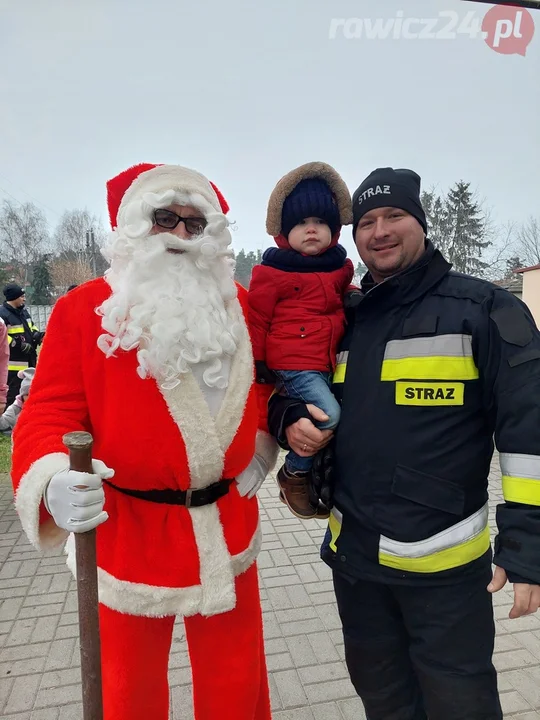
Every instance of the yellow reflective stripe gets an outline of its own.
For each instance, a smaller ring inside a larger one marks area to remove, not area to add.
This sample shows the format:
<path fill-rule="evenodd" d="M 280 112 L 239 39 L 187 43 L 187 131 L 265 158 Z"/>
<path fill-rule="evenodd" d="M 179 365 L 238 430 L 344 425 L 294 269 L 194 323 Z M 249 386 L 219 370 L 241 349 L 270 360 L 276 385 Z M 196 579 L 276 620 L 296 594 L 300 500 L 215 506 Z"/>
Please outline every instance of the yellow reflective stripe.
<path fill-rule="evenodd" d="M 26 369 L 29 367 L 28 363 L 22 362 L 17 362 L 11 361 L 8 365 L 8 371 L 18 371 Z"/>
<path fill-rule="evenodd" d="M 386 345 L 381 372 L 381 381 L 412 380 L 473 380 L 479 378 L 479 373 L 474 361 L 472 349 L 472 339 L 470 335 L 460 334 L 447 334 L 438 336 L 430 336 L 389 341 Z"/>
<path fill-rule="evenodd" d="M 336 508 L 332 508 L 331 513 L 329 519 L 329 529 L 331 533 L 331 540 L 328 546 L 335 552 L 337 552 L 336 542 L 338 538 L 341 531 L 342 523 L 342 513 L 338 510 Z"/>
<path fill-rule="evenodd" d="M 335 384 L 344 383 L 346 372 L 346 363 L 341 363 L 337 365 L 334 373 L 332 382 Z"/>
<path fill-rule="evenodd" d="M 348 360 L 349 351 L 343 351 L 337 354 L 336 361 L 336 366 L 333 377 L 332 382 L 335 384 L 344 382 L 346 373 L 346 369 Z"/>
<path fill-rule="evenodd" d="M 472 357 L 458 357 L 435 356 L 431 357 L 412 357 L 383 360 L 381 375 L 381 381 L 414 380 L 471 380 L 478 379 L 479 373 Z"/>
<path fill-rule="evenodd" d="M 540 456 L 536 455 L 520 453 L 500 453 L 499 459 L 502 475 L 502 488 L 505 501 L 540 506 Z"/>
<path fill-rule="evenodd" d="M 502 475 L 502 486 L 504 499 L 505 501 L 532 505 L 536 506 L 540 506 L 540 480 L 536 479 Z"/>
<path fill-rule="evenodd" d="M 8 334 L 12 335 L 13 334 L 17 334 L 24 333 L 24 327 L 22 326 L 8 326 L 7 330 Z"/>
<path fill-rule="evenodd" d="M 379 551 L 379 564 L 404 571 L 422 573 L 430 573 L 439 572 L 464 565 L 482 556 L 488 549 L 490 545 L 490 535 L 489 528 L 487 525 L 480 534 L 460 544 L 423 557 L 400 557 Z"/>
<path fill-rule="evenodd" d="M 486 531 L 489 545 L 489 531 L 488 520 L 489 508 L 487 502 L 483 507 L 467 518 L 432 536 L 416 542 L 404 542 L 391 539 L 381 535 L 379 545 L 379 562 L 384 565 L 412 572 L 436 572 L 458 566 L 470 561 L 481 555 L 488 547 L 483 539 Z"/>

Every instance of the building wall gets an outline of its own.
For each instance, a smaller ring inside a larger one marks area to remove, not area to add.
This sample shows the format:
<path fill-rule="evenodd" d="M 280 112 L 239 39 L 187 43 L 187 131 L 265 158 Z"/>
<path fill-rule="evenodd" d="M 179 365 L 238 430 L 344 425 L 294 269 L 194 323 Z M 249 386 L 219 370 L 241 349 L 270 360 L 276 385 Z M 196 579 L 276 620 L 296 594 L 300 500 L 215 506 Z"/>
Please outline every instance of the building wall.
<path fill-rule="evenodd" d="M 523 294 L 522 299 L 529 308 L 533 316 L 538 327 L 540 328 L 540 268 L 523 272 Z"/>

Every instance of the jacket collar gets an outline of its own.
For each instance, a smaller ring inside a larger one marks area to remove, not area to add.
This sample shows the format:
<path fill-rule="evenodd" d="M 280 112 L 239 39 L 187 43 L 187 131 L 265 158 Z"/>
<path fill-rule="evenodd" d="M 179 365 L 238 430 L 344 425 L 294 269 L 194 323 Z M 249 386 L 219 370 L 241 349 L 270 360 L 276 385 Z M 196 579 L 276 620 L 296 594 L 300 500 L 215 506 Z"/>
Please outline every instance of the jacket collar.
<path fill-rule="evenodd" d="M 387 299 L 392 304 L 403 304 L 411 302 L 424 295 L 447 275 L 452 266 L 430 240 L 426 239 L 424 253 L 415 264 L 401 272 L 377 284 L 368 271 L 361 281 L 362 293 L 353 293 L 348 304 L 352 307 L 356 306 L 369 294 L 377 298 L 377 303 Z"/>
<path fill-rule="evenodd" d="M 16 308 L 9 304 L 8 301 L 4 301 L 3 306 L 5 308 L 11 312 L 15 313 L 16 314 L 20 314 L 20 312 L 25 308 Z"/>
<path fill-rule="evenodd" d="M 270 248 L 265 251 L 262 257 L 262 265 L 270 266 L 276 269 L 288 272 L 331 272 L 339 269 L 344 266 L 347 256 L 345 248 L 339 244 L 325 250 L 323 253 L 317 256 L 306 256 L 291 249 Z"/>

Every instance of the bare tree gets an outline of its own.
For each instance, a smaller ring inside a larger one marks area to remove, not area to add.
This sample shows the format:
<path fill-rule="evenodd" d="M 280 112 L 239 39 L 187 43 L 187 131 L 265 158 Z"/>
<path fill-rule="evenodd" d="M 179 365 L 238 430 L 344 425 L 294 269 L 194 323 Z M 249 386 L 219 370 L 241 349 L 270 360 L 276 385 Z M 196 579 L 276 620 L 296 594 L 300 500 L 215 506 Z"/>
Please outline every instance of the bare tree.
<path fill-rule="evenodd" d="M 540 223 L 538 219 L 531 216 L 519 229 L 517 233 L 517 247 L 519 254 L 526 262 L 529 266 L 540 264 Z"/>
<path fill-rule="evenodd" d="M 485 258 L 486 267 L 484 271 L 483 277 L 491 282 L 510 278 L 509 271 L 514 269 L 513 265 L 519 265 L 519 254 L 517 246 L 517 234 L 516 225 L 513 221 L 499 227 L 492 226 L 490 233 L 490 237 L 492 244 L 490 249 Z"/>
<path fill-rule="evenodd" d="M 101 231 L 100 223 L 98 219 L 95 215 L 91 215 L 88 210 L 75 209 L 64 212 L 56 228 L 53 239 L 56 252 L 61 256 L 72 257 L 86 258 L 88 251 L 88 244 L 87 235 L 88 231 L 93 230 L 95 234 Z"/>
<path fill-rule="evenodd" d="M 0 247 L 4 258 L 20 269 L 20 279 L 25 285 L 30 281 L 32 268 L 47 251 L 50 241 L 46 218 L 42 211 L 32 203 L 18 204 L 10 200 L 4 200 L 0 213 Z"/>
<path fill-rule="evenodd" d="M 64 294 L 69 286 L 73 284 L 79 285 L 92 278 L 92 270 L 90 264 L 84 259 L 67 259 L 57 258 L 50 262 L 50 274 L 56 295 Z"/>

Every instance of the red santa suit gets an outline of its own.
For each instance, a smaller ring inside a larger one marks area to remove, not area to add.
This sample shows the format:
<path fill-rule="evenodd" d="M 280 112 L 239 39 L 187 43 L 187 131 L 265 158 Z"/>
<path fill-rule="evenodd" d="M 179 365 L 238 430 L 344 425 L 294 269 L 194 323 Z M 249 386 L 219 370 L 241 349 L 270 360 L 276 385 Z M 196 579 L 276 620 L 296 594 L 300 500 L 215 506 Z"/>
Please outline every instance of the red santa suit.
<path fill-rule="evenodd" d="M 114 479 L 104 485 L 107 520 L 96 528 L 105 720 L 166 720 L 168 716 L 168 658 L 175 615 L 184 617 L 192 669 L 195 716 L 198 720 L 267 720 L 271 717 L 265 661 L 256 559 L 262 543 L 257 498 L 240 497 L 236 481 L 257 452 L 272 468 L 277 454 L 276 445 L 267 433 L 265 412 L 268 389 L 255 384 L 250 339 L 246 323 L 247 293 L 242 287 L 228 305 L 231 315 L 236 315 L 241 332 L 234 355 L 225 362 L 226 388 L 206 388 L 195 364 L 172 389 L 164 389 L 154 378 L 138 375 L 136 348 L 106 356 L 95 341 L 103 333 L 102 320 L 96 310 L 112 292 L 106 280 L 97 278 L 58 300 L 50 318 L 30 396 L 15 428 L 12 478 L 16 494 L 16 507 L 29 540 L 39 549 L 51 548 L 67 540 L 68 566 L 75 572 L 74 537 L 56 526 L 45 508 L 42 494 L 51 477 L 69 463 L 61 438 L 69 431 L 86 430 L 94 437 L 93 456 L 115 470 Z M 228 209 L 217 188 L 193 171 L 174 166 L 141 166 L 121 175 L 108 187 L 112 223 L 145 193 L 173 189 L 196 206 L 218 212 Z M 122 490 L 200 490 L 229 479 L 228 492 L 215 502 L 198 507 L 155 502 L 125 494 Z"/>

